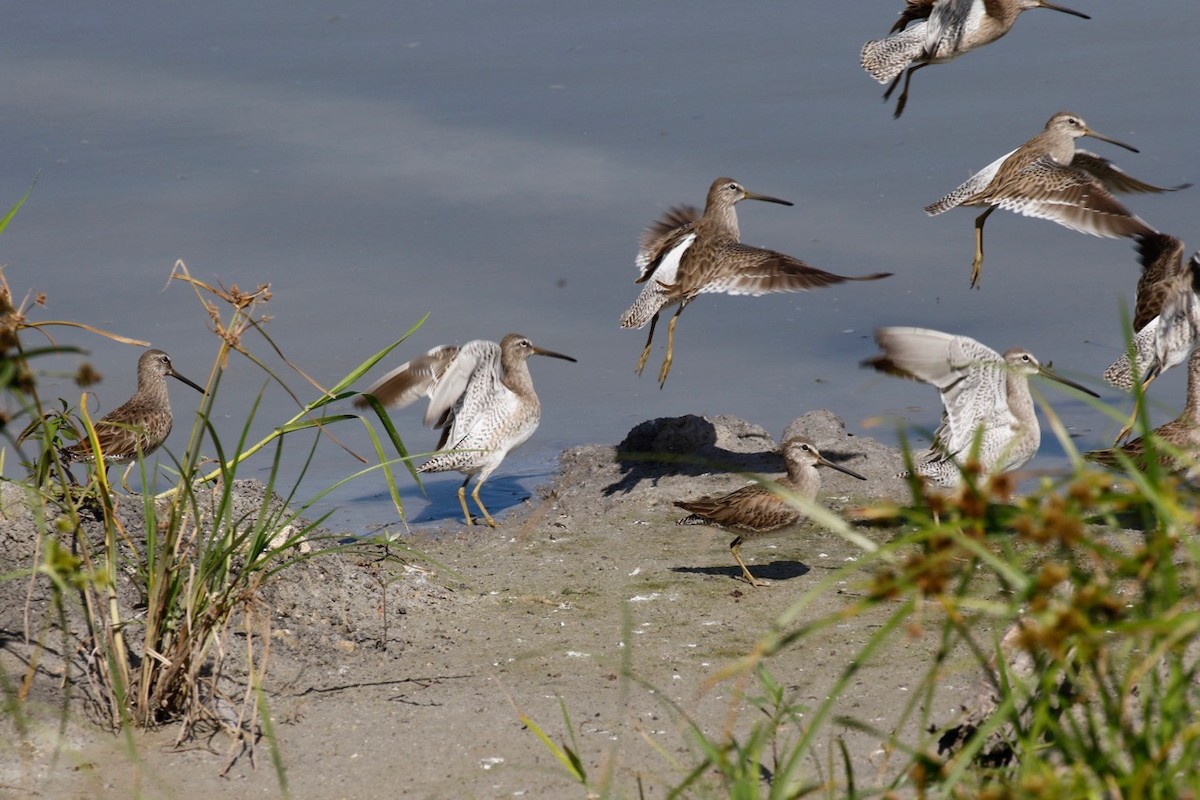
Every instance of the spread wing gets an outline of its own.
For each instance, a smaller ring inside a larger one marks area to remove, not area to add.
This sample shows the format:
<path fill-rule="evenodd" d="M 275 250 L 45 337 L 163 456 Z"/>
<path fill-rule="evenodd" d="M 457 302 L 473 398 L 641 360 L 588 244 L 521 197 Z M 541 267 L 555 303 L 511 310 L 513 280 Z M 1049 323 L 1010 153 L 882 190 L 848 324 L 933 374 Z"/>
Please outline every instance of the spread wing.
<path fill-rule="evenodd" d="M 719 293 L 756 296 L 768 293 L 805 291 L 849 281 L 876 280 L 889 277 L 892 273 L 878 273 L 862 276 L 844 276 L 822 270 L 786 254 L 738 243 L 729 243 L 722 252 L 721 268 L 714 269 L 697 293 Z"/>
<path fill-rule="evenodd" d="M 1085 150 L 1077 150 L 1070 165 L 1089 173 L 1110 192 L 1137 193 L 1159 193 L 1176 191 L 1190 187 L 1190 182 L 1172 187 L 1159 187 L 1133 178 L 1117 167 L 1110 161 L 1098 155 Z"/>
<path fill-rule="evenodd" d="M 640 239 L 640 249 L 635 262 L 640 271 L 640 277 L 634 282 L 643 283 L 653 276 L 665 258 L 675 250 L 677 259 L 680 252 L 680 246 L 690 235 L 694 241 L 694 224 L 700 217 L 700 211 L 691 205 L 673 207 L 644 231 Z"/>

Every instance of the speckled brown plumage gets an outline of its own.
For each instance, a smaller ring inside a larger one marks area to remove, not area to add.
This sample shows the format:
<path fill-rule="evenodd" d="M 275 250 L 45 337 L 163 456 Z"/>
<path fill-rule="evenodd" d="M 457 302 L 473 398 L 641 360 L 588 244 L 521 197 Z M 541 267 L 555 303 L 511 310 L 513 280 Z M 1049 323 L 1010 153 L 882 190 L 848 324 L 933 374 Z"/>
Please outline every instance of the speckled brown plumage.
<path fill-rule="evenodd" d="M 1173 236 L 1156 233 L 1137 237 L 1137 249 L 1143 272 L 1137 284 L 1134 314 L 1132 323 L 1138 375 L 1147 383 L 1164 370 L 1185 360 L 1197 336 L 1192 319 L 1199 316 L 1195 297 L 1200 290 L 1200 252 L 1185 262 L 1183 256 L 1185 243 Z M 1105 380 L 1118 388 L 1131 389 L 1133 384 L 1133 370 L 1127 355 L 1123 354 L 1104 371 Z"/>
<path fill-rule="evenodd" d="M 928 453 L 916 459 L 915 473 L 942 487 L 956 487 L 961 481 L 961 463 L 974 453 L 986 475 L 1018 469 L 1034 457 L 1040 445 L 1040 428 L 1028 384 L 1029 375 L 1040 374 L 1094 396 L 1094 392 L 1052 373 L 1024 348 L 1013 348 L 1002 354 L 971 338 L 928 329 L 905 327 L 886 327 L 874 332 L 882 354 L 862 362 L 873 369 L 931 384 L 939 390 L 944 410 L 942 419 Z"/>
<path fill-rule="evenodd" d="M 471 494 L 489 527 L 497 525 L 479 497 L 480 488 L 509 452 L 527 441 L 540 425 L 540 404 L 526 360 L 533 355 L 542 355 L 575 362 L 574 358 L 537 347 L 525 336 L 510 332 L 500 343 L 477 339 L 460 346 L 439 346 L 387 373 L 363 393 L 377 398 L 382 405 L 401 408 L 426 395 L 430 398 L 424 424 L 443 430 L 438 445 L 439 453 L 420 466 L 419 472 L 459 471 L 467 476 L 457 492 L 467 525 L 474 524 L 466 502 L 466 487 L 474 475 L 480 476 Z M 362 397 L 355 399 L 355 406 L 364 407 L 369 403 Z"/>
<path fill-rule="evenodd" d="M 956 189 L 924 209 L 930 215 L 937 215 L 957 206 L 987 206 L 986 210 L 975 220 L 975 254 L 972 266 L 971 287 L 977 287 L 983 261 L 983 227 L 987 217 L 998 207 L 1028 216 L 1051 220 L 1071 229 L 1101 237 L 1147 236 L 1156 232 L 1114 198 L 1113 192 L 1166 192 L 1186 188 L 1189 184 L 1172 187 L 1159 187 L 1129 177 L 1106 159 L 1075 147 L 1075 139 L 1088 136 L 1137 152 L 1135 148 L 1091 130 L 1079 115 L 1064 111 L 1051 116 L 1041 133 L 985 167 Z"/>
<path fill-rule="evenodd" d="M 714 525 L 739 533 L 729 546 L 748 583 L 755 586 L 770 585 L 754 577 L 740 556 L 739 547 L 745 539 L 759 537 L 798 524 L 806 515 L 786 497 L 763 484 L 752 484 L 720 497 L 690 501 L 677 501 L 673 504 L 691 514 L 677 521 L 679 525 Z M 814 444 L 804 437 L 793 437 L 785 442 L 782 449 L 787 466 L 787 477 L 779 481 L 779 485 L 808 500 L 813 500 L 820 489 L 821 480 L 817 465 L 826 466 L 861 480 L 866 479 L 856 472 L 827 460 L 818 452 Z"/>
<path fill-rule="evenodd" d="M 144 352 L 139 358 L 137 391 L 129 400 L 100 419 L 94 425 L 104 463 L 132 464 L 139 456 L 149 455 L 160 447 L 172 429 L 173 418 L 165 378 L 169 375 L 203 393 L 202 388 L 174 370 L 170 357 L 164 351 L 152 349 Z M 62 454 L 70 461 L 89 461 L 94 459 L 90 440 L 84 436 L 77 444 L 62 450 Z"/>
<path fill-rule="evenodd" d="M 1197 468 L 1200 463 L 1200 348 L 1192 350 L 1188 362 L 1187 396 L 1185 406 L 1179 417 L 1154 429 L 1152 435 L 1156 441 L 1154 448 L 1158 465 L 1168 470 L 1193 477 L 1200 472 Z M 1143 438 L 1138 438 L 1121 447 L 1091 451 L 1083 455 L 1086 459 L 1109 466 L 1117 466 L 1121 463 L 1117 453 L 1123 453 L 1143 472 L 1149 466 L 1147 444 Z"/>
<path fill-rule="evenodd" d="M 669 324 L 667 350 L 659 376 L 660 386 L 664 385 L 673 360 L 673 341 L 676 322 L 683 310 L 698 294 L 711 293 L 758 296 L 766 293 L 805 291 L 847 281 L 874 280 L 890 276 L 891 272 L 852 277 L 825 272 L 787 254 L 741 244 L 735 205 L 745 198 L 786 205 L 791 202 L 750 192 L 731 178 L 717 178 L 710 187 L 703 214 L 697 216 L 694 208 L 686 206 L 673 207 L 664 217 L 651 225 L 642 235 L 636 264 L 641 272 L 636 282 L 646 285 L 620 321 L 621 328 L 640 328 L 650 323 L 649 333 L 636 370 L 640 375 L 647 361 L 660 312 L 672 305 L 678 307 Z"/>
<path fill-rule="evenodd" d="M 912 74 L 927 65 L 947 62 L 969 51 L 993 42 L 1008 33 L 1021 13 L 1032 8 L 1046 8 L 1087 19 L 1089 15 L 1042 0 L 906 0 L 905 8 L 885 38 L 866 42 L 860 53 L 860 64 L 880 83 L 892 82 L 884 95 L 884 101 L 888 100 L 903 76 L 904 87 L 893 116 L 898 119 L 905 109 Z"/>

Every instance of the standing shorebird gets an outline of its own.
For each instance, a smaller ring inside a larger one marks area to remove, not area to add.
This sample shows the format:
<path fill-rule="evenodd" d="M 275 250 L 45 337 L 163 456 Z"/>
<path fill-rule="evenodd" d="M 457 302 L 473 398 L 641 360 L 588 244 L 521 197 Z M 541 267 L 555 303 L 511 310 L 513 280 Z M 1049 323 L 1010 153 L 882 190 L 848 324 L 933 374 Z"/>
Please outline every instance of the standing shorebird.
<path fill-rule="evenodd" d="M 757 296 L 773 292 L 798 292 L 848 281 L 876 280 L 890 276 L 889 272 L 851 278 L 826 272 L 785 254 L 741 244 L 735 205 L 744 198 L 792 206 L 792 202 L 750 192 L 731 178 L 717 178 L 710 187 L 703 214 L 697 215 L 695 208 L 688 206 L 675 207 L 642 234 L 636 264 L 642 272 L 636 282 L 646 284 L 636 300 L 619 320 L 622 328 L 640 328 L 650 322 L 650 330 L 636 370 L 640 376 L 649 356 L 655 328 L 661 311 L 673 305 L 678 307 L 669 324 L 666 355 L 659 374 L 660 389 L 664 384 L 672 364 L 675 325 L 684 308 L 700 293 L 718 293 Z"/>
<path fill-rule="evenodd" d="M 1141 378 L 1143 392 L 1162 372 L 1186 360 L 1200 336 L 1200 251 L 1185 264 L 1183 259 L 1184 243 L 1178 239 L 1165 233 L 1138 237 L 1138 252 L 1143 271 L 1137 287 L 1133 325 L 1133 351 L 1137 375 Z M 1132 389 L 1135 371 L 1126 352 L 1105 370 L 1104 379 L 1112 385 L 1127 390 Z M 1136 405 L 1132 417 L 1116 438 L 1115 444 L 1119 444 L 1128 434 L 1136 420 L 1138 409 Z"/>
<path fill-rule="evenodd" d="M 1071 229 L 1102 237 L 1145 236 L 1155 232 L 1142 220 L 1130 212 L 1114 198 L 1113 192 L 1166 192 L 1186 188 L 1190 183 L 1168 188 L 1155 186 L 1130 177 L 1102 157 L 1075 147 L 1075 139 L 1088 136 L 1137 152 L 1136 148 L 1090 130 L 1082 118 L 1064 110 L 1052 116 L 1041 133 L 985 167 L 956 189 L 924 209 L 931 217 L 958 206 L 987 206 L 986 210 L 975 219 L 975 248 L 971 286 L 977 286 L 983 261 L 983 226 L 988 216 L 998 207 L 1024 215 L 1051 220 Z"/>
<path fill-rule="evenodd" d="M 714 525 L 736 532 L 738 536 L 730 543 L 730 550 L 748 582 L 757 587 L 771 585 L 754 577 L 740 556 L 739 549 L 744 540 L 755 538 L 796 525 L 805 519 L 805 514 L 784 496 L 765 485 L 755 483 L 721 497 L 688 502 L 677 501 L 673 504 L 691 514 L 677 521 L 678 525 Z M 826 466 L 861 480 L 867 480 L 862 475 L 825 459 L 812 442 L 803 437 L 793 437 L 783 444 L 782 450 L 787 466 L 787 477 L 779 481 L 779 485 L 810 501 L 815 499 L 821 485 L 821 478 L 816 466 Z"/>
<path fill-rule="evenodd" d="M 906 7 L 886 38 L 866 42 L 861 51 L 860 64 L 881 84 L 891 82 L 883 97 L 887 101 L 904 75 L 904 85 L 894 113 L 894 118 L 899 118 L 905 108 L 912 74 L 927 65 L 945 63 L 971 50 L 987 45 L 1008 33 L 1021 13 L 1032 8 L 1046 8 L 1090 20 L 1086 14 L 1041 0 L 906 0 Z"/>
<path fill-rule="evenodd" d="M 883 353 L 862 363 L 878 370 L 928 383 L 938 388 L 945 411 L 928 453 L 922 456 L 915 468 L 918 474 L 943 487 L 955 487 L 961 480 L 961 464 L 968 458 L 977 458 L 985 475 L 1018 469 L 1032 459 L 1040 446 L 1040 429 L 1028 383 L 1029 375 L 1039 374 L 1093 396 L 1099 395 L 1049 371 L 1028 350 L 1012 348 L 1003 355 L 970 338 L 932 330 L 907 327 L 877 328 L 875 338 Z"/>
<path fill-rule="evenodd" d="M 121 482 L 125 486 L 129 471 L 138 458 L 151 454 L 161 446 L 172 429 L 173 419 L 165 377 L 171 376 L 204 394 L 204 389 L 174 370 L 170 357 L 161 350 L 149 349 L 139 357 L 137 390 L 129 400 L 104 416 L 93 425 L 104 464 L 128 464 Z M 61 451 L 68 462 L 94 461 L 91 440 L 85 437 L 76 444 Z"/>
<path fill-rule="evenodd" d="M 437 448 L 444 451 L 421 465 L 419 472 L 459 471 L 467 476 L 457 492 L 467 525 L 474 525 L 466 500 L 466 488 L 473 475 L 480 476 L 471 495 L 489 527 L 497 525 L 479 497 L 480 488 L 509 452 L 529 440 L 540 423 L 541 409 L 526 360 L 536 354 L 576 362 L 574 358 L 537 347 L 527 337 L 511 332 L 498 344 L 487 340 L 473 340 L 461 346 L 439 346 L 387 373 L 364 392 L 388 407 L 403 408 L 423 396 L 431 398 L 423 421 L 427 426 L 443 429 Z M 360 408 L 370 404 L 362 396 L 353 403 Z"/>
<path fill-rule="evenodd" d="M 1158 465 L 1170 471 L 1182 473 L 1193 478 L 1200 473 L 1200 348 L 1192 350 L 1188 363 L 1187 397 L 1185 408 L 1178 418 L 1154 429 L 1151 436 L 1154 440 L 1152 448 Z M 1150 453 L 1143 437 L 1132 441 L 1122 447 L 1085 452 L 1084 458 L 1108 466 L 1117 466 L 1122 462 L 1117 453 L 1123 453 L 1140 469 L 1147 470 Z"/>

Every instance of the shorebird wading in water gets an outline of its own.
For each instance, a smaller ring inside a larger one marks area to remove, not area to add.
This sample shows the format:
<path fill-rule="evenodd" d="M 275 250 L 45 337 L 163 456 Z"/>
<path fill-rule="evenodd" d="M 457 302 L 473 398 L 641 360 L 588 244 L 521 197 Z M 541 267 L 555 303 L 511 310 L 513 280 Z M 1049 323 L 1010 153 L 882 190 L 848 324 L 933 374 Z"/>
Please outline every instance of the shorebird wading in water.
<path fill-rule="evenodd" d="M 640 376 L 649 356 L 655 328 L 661 311 L 674 305 L 678 307 L 669 324 L 666 354 L 659 375 L 660 388 L 664 385 L 672 363 L 675 325 L 681 312 L 698 294 L 711 293 L 758 296 L 766 293 L 803 291 L 849 281 L 875 280 L 891 276 L 889 272 L 856 277 L 841 276 L 817 269 L 791 256 L 741 243 L 735 205 L 744 198 L 792 206 L 792 202 L 750 192 L 732 178 L 717 178 L 709 188 L 704 212 L 698 215 L 694 206 L 675 207 L 643 233 L 636 263 L 642 274 L 635 282 L 646 284 L 638 297 L 620 319 L 621 328 L 640 328 L 650 322 L 650 330 L 636 370 Z"/>
<path fill-rule="evenodd" d="M 466 488 L 472 476 L 480 476 L 471 495 L 489 527 L 497 525 L 479 497 L 480 488 L 509 452 L 529 440 L 540 423 L 541 409 L 526 360 L 536 354 L 576 362 L 574 358 L 537 347 L 527 337 L 511 332 L 498 344 L 487 340 L 473 340 L 461 346 L 439 346 L 387 373 L 364 392 L 386 406 L 401 408 L 426 395 L 430 400 L 424 419 L 426 425 L 443 430 L 437 448 L 441 452 L 420 466 L 419 472 L 459 471 L 467 476 L 457 492 L 467 525 L 474 524 L 466 502 Z M 365 408 L 370 402 L 360 396 L 354 405 Z"/>

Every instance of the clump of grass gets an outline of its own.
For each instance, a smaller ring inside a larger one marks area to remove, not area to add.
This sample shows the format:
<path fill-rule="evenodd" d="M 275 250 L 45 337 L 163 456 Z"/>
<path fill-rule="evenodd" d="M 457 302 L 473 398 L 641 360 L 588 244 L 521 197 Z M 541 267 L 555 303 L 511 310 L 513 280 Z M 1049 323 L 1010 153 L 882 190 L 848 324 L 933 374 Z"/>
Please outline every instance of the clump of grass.
<path fill-rule="evenodd" d="M 323 387 L 290 363 L 263 327 L 271 289 L 265 284 L 248 291 L 211 285 L 195 278 L 180 261 L 171 277 L 194 290 L 217 342 L 204 396 L 182 457 L 167 455 L 174 477 L 172 486 L 155 497 L 149 465 L 139 461 L 141 494 L 114 494 L 104 467 L 89 465 L 87 481 L 76 487 L 59 453 L 65 440 L 94 433 L 85 410 L 75 413 L 62 401 L 49 410 L 37 392 L 37 358 L 74 349 L 56 345 L 32 350 L 24 339 L 52 324 L 84 329 L 121 342 L 145 344 L 74 322 L 36 322 L 28 319 L 28 302 L 16 305 L 2 273 L 0 278 L 0 394 L 18 408 L 12 419 L 29 418 L 23 435 L 8 442 L 31 470 L 27 479 L 3 478 L 18 487 L 39 526 L 34 564 L 4 576 L 46 586 L 53 605 L 45 623 L 25 629 L 32 656 L 19 685 L 2 678 L 6 706 L 20 707 L 55 627 L 62 633 L 61 657 L 76 666 L 65 671 L 66 680 L 83 685 L 92 717 L 115 730 L 178 723 L 180 740 L 198 731 L 225 730 L 233 736 L 230 761 L 270 730 L 262 687 L 270 662 L 270 613 L 262 601 L 263 588 L 301 561 L 351 547 L 322 540 L 318 529 L 328 514 L 306 519 L 316 503 L 341 484 L 377 470 L 383 471 L 400 518 L 404 519 L 393 466 L 407 461 L 402 441 L 389 425 L 381 437 L 366 417 L 329 411 L 331 406 L 356 394 L 347 388 L 413 331 L 356 367 L 330 388 Z M 294 399 L 300 411 L 253 444 L 249 434 L 260 402 L 248 411 L 236 442 L 223 441 L 212 421 L 228 359 L 245 358 Z M 357 422 L 367 428 L 379 462 L 356 456 L 364 467 L 302 501 L 297 495 L 301 479 L 312 464 L 317 444 L 336 425 Z M 258 452 L 271 459 L 261 502 L 247 506 L 236 486 L 240 464 Z M 246 339 L 254 334 L 311 386 L 316 398 L 304 403 L 286 380 L 255 354 Z M 240 629 L 243 653 L 239 677 L 225 672 L 235 629 Z M 282 460 L 298 461 L 301 473 L 289 487 L 278 484 Z M 403 455 L 393 462 L 382 457 L 386 441 Z M 284 791 L 287 779 L 272 742 L 273 758 Z"/>
<path fill-rule="evenodd" d="M 816 632 L 839 621 L 885 610 L 887 620 L 845 667 L 846 679 L 896 637 L 924 638 L 936 643 L 935 658 L 891 730 L 878 730 L 865 721 L 837 713 L 840 689 L 805 719 L 814 734 L 828 719 L 879 738 L 883 751 L 902 756 L 875 791 L 941 793 L 965 797 L 1057 797 L 1068 796 L 1189 797 L 1200 788 L 1200 778 L 1190 766 L 1200 757 L 1197 684 L 1200 656 L 1199 549 L 1191 537 L 1197 525 L 1194 488 L 1158 470 L 1151 479 L 1133 469 L 1122 478 L 1084 468 L 1064 435 L 1064 446 L 1078 465 L 1072 474 L 1058 481 L 1044 480 L 1032 494 L 1017 499 L 1010 475 L 980 476 L 977 465 L 967 464 L 961 489 L 947 496 L 913 482 L 913 501 L 907 509 L 877 509 L 877 514 L 899 514 L 905 525 L 897 536 L 812 590 L 821 592 L 835 581 L 856 580 L 867 589 L 862 599 L 827 617 L 805 619 L 813 592 L 782 615 L 754 652 L 716 677 L 731 678 L 803 645 Z M 979 672 L 980 701 L 955 720 L 930 719 L 941 684 L 961 671 L 964 656 Z M 1145 525 L 1140 536 L 1119 533 L 1132 519 Z M 806 735 L 795 747 L 812 754 L 816 739 Z M 898 731 L 915 728 L 926 732 L 915 742 Z M 853 795 L 850 771 L 837 796 Z"/>
<path fill-rule="evenodd" d="M 706 730 L 669 702 L 689 732 L 695 760 L 682 766 L 663 754 L 665 768 L 683 773 L 667 797 L 903 797 L 1022 798 L 1099 797 L 1194 798 L 1200 791 L 1200 623 L 1200 549 L 1195 485 L 1150 463 L 1143 474 L 1127 462 L 1117 475 L 1085 466 L 1052 412 L 1044 409 L 1074 465 L 1069 475 L 1041 481 L 1027 496 L 1019 496 L 1011 475 L 983 476 L 975 462 L 965 464 L 962 486 L 952 493 L 933 492 L 914 479 L 906 505 L 874 505 L 865 516 L 890 520 L 886 533 L 868 536 L 817 506 L 792 498 L 810 515 L 863 550 L 855 561 L 833 571 L 771 623 L 752 651 L 717 670 L 707 685 L 727 689 L 730 716 L 719 731 Z M 802 657 L 824 632 L 853 620 L 872 632 L 821 692 L 827 699 L 807 705 L 796 699 L 812 693 L 809 687 L 782 688 L 769 671 L 774 659 Z M 882 664 L 907 643 L 932 654 L 918 680 L 887 712 L 887 727 L 845 711 L 847 695 L 865 666 Z M 978 687 L 957 715 L 946 716 L 945 687 L 973 674 Z M 872 763 L 852 757 L 842 732 L 879 743 Z M 834 612 L 814 612 L 818 597 L 850 588 Z M 604 796 L 640 796 L 637 792 L 607 785 Z"/>

